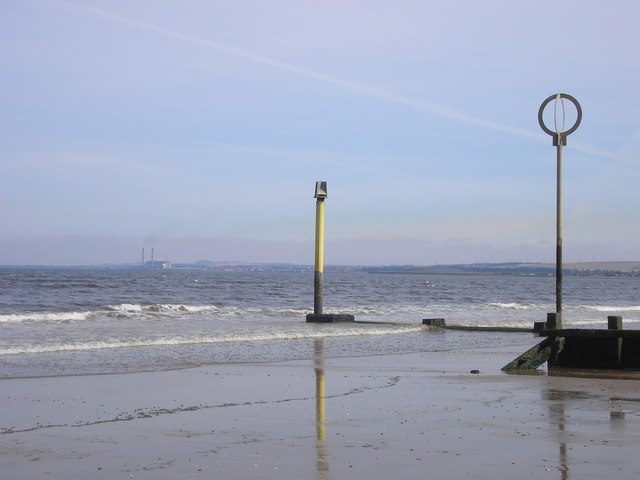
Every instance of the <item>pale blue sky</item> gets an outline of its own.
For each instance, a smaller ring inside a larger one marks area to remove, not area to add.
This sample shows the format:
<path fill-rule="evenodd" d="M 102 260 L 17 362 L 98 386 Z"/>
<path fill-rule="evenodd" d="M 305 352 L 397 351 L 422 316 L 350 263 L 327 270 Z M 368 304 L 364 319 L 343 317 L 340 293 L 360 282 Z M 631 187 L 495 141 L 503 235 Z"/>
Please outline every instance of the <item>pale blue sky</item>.
<path fill-rule="evenodd" d="M 544 99 L 560 91 L 575 96 L 583 107 L 583 121 L 564 149 L 564 249 L 566 261 L 640 260 L 640 214 L 637 187 L 640 183 L 640 29 L 640 3 L 631 0 L 605 1 L 303 1 L 90 0 L 78 1 L 0 0 L 0 86 L 3 92 L 0 119 L 0 264 L 90 264 L 139 261 L 142 246 L 155 248 L 156 255 L 178 262 L 200 259 L 313 263 L 314 181 L 327 180 L 329 192 L 326 209 L 327 264 L 426 264 L 489 261 L 553 261 L 555 253 L 555 147 L 537 124 L 537 110 Z"/>

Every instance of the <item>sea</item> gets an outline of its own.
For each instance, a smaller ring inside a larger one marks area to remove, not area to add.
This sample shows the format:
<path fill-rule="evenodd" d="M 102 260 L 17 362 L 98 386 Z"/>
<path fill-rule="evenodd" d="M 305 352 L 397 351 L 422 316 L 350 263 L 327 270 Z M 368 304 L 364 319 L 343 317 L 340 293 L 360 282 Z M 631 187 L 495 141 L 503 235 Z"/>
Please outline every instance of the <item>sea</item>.
<path fill-rule="evenodd" d="M 324 279 L 324 312 L 354 314 L 356 323 L 328 324 L 306 323 L 305 316 L 313 311 L 313 274 L 307 271 L 293 272 L 194 270 L 0 268 L 0 378 L 13 378 L 141 372 L 177 369 L 220 363 L 271 362 L 314 358 L 314 342 L 322 338 L 325 357 L 342 357 L 475 349 L 492 346 L 533 345 L 531 333 L 495 333 L 428 330 L 421 325 L 424 318 L 444 318 L 448 325 L 532 327 L 534 322 L 545 321 L 547 312 L 555 311 L 555 281 L 554 277 L 489 275 L 381 274 L 358 272 L 327 272 Z M 602 278 L 570 277 L 564 279 L 563 325 L 575 328 L 607 328 L 607 315 L 622 315 L 625 329 L 640 328 L 640 278 Z"/>

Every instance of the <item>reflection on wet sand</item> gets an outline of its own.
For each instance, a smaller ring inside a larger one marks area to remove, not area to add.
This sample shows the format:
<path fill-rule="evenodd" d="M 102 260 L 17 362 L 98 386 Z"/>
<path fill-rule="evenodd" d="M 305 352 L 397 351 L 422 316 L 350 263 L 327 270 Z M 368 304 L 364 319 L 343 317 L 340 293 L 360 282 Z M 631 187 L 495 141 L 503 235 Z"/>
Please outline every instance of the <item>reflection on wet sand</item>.
<path fill-rule="evenodd" d="M 610 411 L 610 427 L 612 432 L 620 433 L 624 433 L 625 421 L 625 415 L 626 415 L 624 411 Z"/>
<path fill-rule="evenodd" d="M 314 349 L 316 388 L 316 466 L 317 478 L 320 480 L 329 480 L 329 468 L 326 438 L 325 392 L 324 357 L 324 350 L 323 339 L 316 339 L 314 342 Z"/>
<path fill-rule="evenodd" d="M 552 426 L 558 426 L 559 459 L 561 476 L 561 480 L 569 480 L 569 471 L 567 453 L 565 403 L 567 392 L 565 391 L 552 389 L 542 393 L 549 402 L 549 421 Z"/>
<path fill-rule="evenodd" d="M 571 391 L 556 389 L 550 389 L 542 392 L 543 399 L 548 401 L 549 409 L 549 419 L 550 425 L 557 428 L 557 436 L 559 448 L 559 470 L 561 473 L 561 480 L 569 480 L 569 464 L 568 453 L 571 449 L 571 444 L 570 437 L 573 435 L 567 430 L 566 411 L 570 403 L 579 400 L 585 401 L 594 398 L 588 394 L 578 391 Z M 617 433 L 622 433 L 625 428 L 625 412 L 616 409 L 609 412 L 609 423 L 611 431 Z M 608 398 L 609 404 L 614 405 L 616 398 Z"/>

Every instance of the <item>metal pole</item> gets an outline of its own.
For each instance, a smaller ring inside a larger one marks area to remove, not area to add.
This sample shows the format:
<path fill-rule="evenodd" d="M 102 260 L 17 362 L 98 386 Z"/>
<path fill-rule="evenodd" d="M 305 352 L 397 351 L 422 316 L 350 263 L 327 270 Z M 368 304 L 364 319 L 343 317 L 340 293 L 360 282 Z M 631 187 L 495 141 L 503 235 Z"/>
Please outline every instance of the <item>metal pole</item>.
<path fill-rule="evenodd" d="M 327 197 L 327 182 L 316 182 L 315 194 L 316 202 L 316 221 L 315 244 L 315 260 L 314 283 L 314 314 L 310 313 L 306 315 L 306 321 L 319 323 L 354 322 L 354 316 L 351 314 L 323 314 L 323 287 L 324 281 L 323 277 L 324 265 L 324 216 L 325 200 Z"/>
<path fill-rule="evenodd" d="M 562 308 L 563 286 L 563 269 L 562 246 L 562 139 L 559 137 L 557 148 L 557 200 L 556 223 L 556 328 L 562 328 Z"/>
<path fill-rule="evenodd" d="M 323 312 L 323 280 L 324 258 L 324 202 L 325 198 L 317 196 L 316 207 L 316 226 L 315 249 L 315 261 L 314 284 L 314 315 L 321 315 Z"/>
<path fill-rule="evenodd" d="M 314 315 L 323 315 L 323 281 L 324 259 L 324 202 L 327 197 L 327 182 L 320 181 L 316 182 L 314 199 L 316 197 L 316 221 L 315 244 L 315 260 L 314 283 Z"/>
<path fill-rule="evenodd" d="M 542 130 L 553 138 L 553 145 L 557 147 L 557 174 L 556 229 L 556 310 L 555 314 L 548 314 L 547 328 L 562 329 L 562 323 L 563 270 L 562 246 L 562 147 L 567 143 L 567 137 L 577 129 L 581 122 L 582 116 L 582 110 L 580 105 L 575 98 L 567 94 L 560 93 L 549 96 L 541 105 L 538 112 L 538 120 Z M 565 131 L 565 112 L 563 99 L 567 99 L 575 106 L 577 115 L 576 120 L 573 126 Z M 545 125 L 543 117 L 543 113 L 545 108 L 550 102 L 555 100 L 554 117 L 555 130 L 552 130 Z M 557 108 L 559 104 L 561 108 L 562 120 L 560 128 L 558 126 Z M 551 321 L 554 326 L 549 326 Z"/>

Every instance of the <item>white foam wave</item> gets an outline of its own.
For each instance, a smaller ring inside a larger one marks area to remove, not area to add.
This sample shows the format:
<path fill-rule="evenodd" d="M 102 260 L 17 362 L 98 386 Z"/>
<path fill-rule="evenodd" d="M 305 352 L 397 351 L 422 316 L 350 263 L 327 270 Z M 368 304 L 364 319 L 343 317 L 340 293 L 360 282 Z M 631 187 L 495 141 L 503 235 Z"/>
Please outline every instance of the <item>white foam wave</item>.
<path fill-rule="evenodd" d="M 124 303 L 117 305 L 110 305 L 91 311 L 46 312 L 7 314 L 0 314 L 0 323 L 51 322 L 59 322 L 78 321 L 103 317 L 119 317 L 135 319 L 148 319 L 157 316 L 178 316 L 194 314 L 213 315 L 222 317 L 273 316 L 280 317 L 303 316 L 311 311 L 309 308 L 256 307 L 254 307 L 203 305 L 168 304 L 155 304 L 147 305 Z"/>
<path fill-rule="evenodd" d="M 141 305 L 133 304 L 122 304 L 118 305 L 110 306 L 108 308 L 116 312 L 123 313 L 141 313 L 142 311 L 142 307 Z"/>
<path fill-rule="evenodd" d="M 586 309 L 584 310 L 589 310 L 601 312 L 614 312 L 635 311 L 640 311 L 640 306 L 613 306 L 591 305 L 582 305 L 578 308 Z"/>
<path fill-rule="evenodd" d="M 6 314 L 0 315 L 0 324 L 5 323 L 43 322 L 56 322 L 79 321 L 85 320 L 91 316 L 91 312 L 85 311 L 87 312 L 48 312 L 34 313 L 12 314 Z"/>
<path fill-rule="evenodd" d="M 503 303 L 496 302 L 492 303 L 488 303 L 489 307 L 493 308 L 502 309 L 525 310 L 532 308 L 532 306 L 530 305 L 525 305 L 517 303 Z"/>
<path fill-rule="evenodd" d="M 332 309 L 327 309 L 327 313 L 340 313 L 351 314 L 355 316 L 381 316 L 386 317 L 390 320 L 394 320 L 398 317 L 403 317 L 412 316 L 420 319 L 422 315 L 426 315 L 430 312 L 436 310 L 441 310 L 443 306 L 433 305 L 373 305 L 369 306 L 363 305 L 359 306 L 351 306 Z M 300 311 L 308 313 L 309 309 Z"/>
<path fill-rule="evenodd" d="M 566 328 L 583 327 L 587 327 L 598 329 L 607 329 L 607 324 L 606 319 L 602 318 L 588 319 L 590 318 L 574 318 L 568 319 L 563 317 L 563 326 Z"/>
<path fill-rule="evenodd" d="M 190 313 L 196 313 L 218 311 L 219 309 L 216 305 L 202 306 L 198 306 L 178 304 L 155 304 L 153 305 L 143 306 L 141 311 L 148 312 L 167 312 Z"/>
<path fill-rule="evenodd" d="M 181 336 L 150 339 L 97 341 L 78 343 L 59 343 L 0 347 L 0 355 L 37 354 L 76 351 L 89 351 L 105 349 L 164 346 L 177 346 L 245 342 L 291 340 L 336 337 L 383 335 L 408 333 L 422 330 L 422 325 L 394 325 L 368 326 L 343 327 L 329 330 L 323 329 L 302 329 L 295 331 L 278 331 L 255 333 L 247 333 L 237 332 L 212 336 Z"/>
<path fill-rule="evenodd" d="M 308 307 L 283 307 L 269 306 L 265 307 L 249 306 L 217 306 L 213 305 L 201 306 L 165 304 L 144 305 L 130 304 L 109 306 L 112 313 L 129 316 L 144 315 L 151 315 L 155 313 L 182 313 L 187 314 L 191 313 L 212 314 L 223 317 L 248 317 L 257 316 L 280 317 L 302 317 L 313 310 Z M 326 313 L 343 313 L 355 315 L 392 317 L 397 316 L 421 316 L 435 309 L 442 308 L 437 306 L 411 305 L 378 305 L 366 306 L 362 305 L 326 309 Z"/>
<path fill-rule="evenodd" d="M 222 316 L 237 316 L 241 317 L 248 316 L 298 316 L 302 315 L 303 316 L 311 311 L 309 308 L 293 308 L 271 307 L 244 307 L 230 306 L 228 307 L 222 307 L 215 309 L 215 314 Z"/>
<path fill-rule="evenodd" d="M 312 311 L 310 307 L 246 306 L 190 305 L 184 304 L 154 304 L 146 305 L 130 303 L 123 303 L 115 305 L 110 305 L 90 311 L 46 312 L 10 314 L 0 315 L 0 323 L 36 322 L 40 321 L 55 322 L 78 321 L 90 319 L 98 319 L 102 317 L 117 317 L 135 319 L 151 319 L 158 316 L 209 315 L 220 317 L 250 318 L 255 317 L 303 317 Z M 453 310 L 455 306 L 437 305 L 357 305 L 325 309 L 327 313 L 344 313 L 365 318 L 396 321 L 411 318 L 418 319 L 439 312 Z"/>
<path fill-rule="evenodd" d="M 109 306 L 110 309 L 117 312 L 133 313 L 156 312 L 173 312 L 196 313 L 210 311 L 214 311 L 219 308 L 213 305 L 205 306 L 195 306 L 180 304 L 153 304 L 149 305 L 129 304 L 124 303 L 119 305 Z"/>
<path fill-rule="evenodd" d="M 106 307 L 107 311 L 103 312 L 106 316 L 139 317 L 143 318 L 152 316 L 157 314 L 161 315 L 170 314 L 190 314 L 214 312 L 218 312 L 220 308 L 214 305 L 200 305 L 170 304 L 157 304 L 145 305 L 124 303 L 119 305 L 110 305 Z"/>
<path fill-rule="evenodd" d="M 0 324 L 5 323 L 50 322 L 53 323 L 57 322 L 62 323 L 72 321 L 81 321 L 102 316 L 122 316 L 131 317 L 152 315 L 158 313 L 176 313 L 180 314 L 197 313 L 218 312 L 220 308 L 214 305 L 204 306 L 196 306 L 177 304 L 162 304 L 144 305 L 123 303 L 119 305 L 112 305 L 92 311 L 57 311 L 33 312 L 10 314 L 0 314 Z"/>

